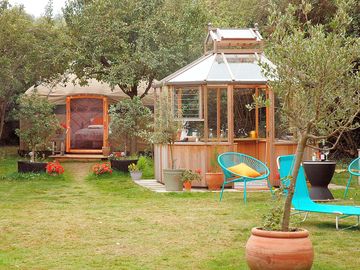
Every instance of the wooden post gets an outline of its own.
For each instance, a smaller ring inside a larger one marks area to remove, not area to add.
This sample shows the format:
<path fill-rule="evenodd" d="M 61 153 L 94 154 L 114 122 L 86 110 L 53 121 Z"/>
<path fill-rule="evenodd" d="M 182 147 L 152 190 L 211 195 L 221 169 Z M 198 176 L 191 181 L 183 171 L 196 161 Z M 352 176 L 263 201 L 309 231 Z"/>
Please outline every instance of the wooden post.
<path fill-rule="evenodd" d="M 255 145 L 256 149 L 255 151 L 256 153 L 256 158 L 259 159 L 259 108 L 257 103 L 256 101 L 255 116 L 255 123 L 256 141 Z M 255 95 L 257 99 L 259 95 L 259 89 L 257 86 L 255 89 Z"/>
<path fill-rule="evenodd" d="M 360 157 L 360 149 L 358 149 L 358 157 Z M 358 178 L 358 183 L 360 186 L 360 175 Z M 360 163 L 360 159 L 359 162 Z M 359 165 L 360 165 L 360 164 L 359 164 Z"/>
<path fill-rule="evenodd" d="M 221 103 L 220 92 L 220 88 L 218 88 L 216 89 L 217 99 L 217 104 L 216 102 L 217 106 L 217 141 L 220 141 L 220 130 L 221 126 L 220 125 L 221 117 L 220 112 L 221 108 L 220 103 Z"/>
<path fill-rule="evenodd" d="M 109 123 L 108 106 L 108 99 L 107 97 L 103 97 L 103 126 L 104 124 L 103 131 L 103 143 L 104 147 L 108 147 L 109 145 L 108 139 L 109 135 Z"/>
<path fill-rule="evenodd" d="M 70 122 L 70 118 L 71 110 L 70 105 L 71 99 L 70 97 L 66 97 L 66 152 L 69 152 L 70 150 L 70 137 L 71 133 Z"/>
<path fill-rule="evenodd" d="M 234 106 L 233 96 L 234 86 L 232 85 L 228 85 L 227 88 L 227 97 L 228 103 L 227 107 L 228 111 L 228 141 L 229 143 L 233 143 L 234 141 L 234 116 L 233 112 L 234 110 L 233 106 Z"/>
<path fill-rule="evenodd" d="M 203 95 L 204 113 L 204 141 L 207 142 L 208 142 L 208 89 L 206 85 L 205 85 L 201 87 Z"/>
<path fill-rule="evenodd" d="M 279 185 L 280 183 L 274 181 L 275 177 L 276 166 L 275 145 L 275 116 L 274 118 L 275 111 L 274 106 L 275 108 L 275 99 L 274 94 L 270 87 L 266 87 L 266 91 L 268 95 L 270 103 L 270 107 L 268 108 L 267 121 L 267 135 L 268 151 L 269 155 L 268 156 L 270 172 L 270 182 L 274 185 Z"/>

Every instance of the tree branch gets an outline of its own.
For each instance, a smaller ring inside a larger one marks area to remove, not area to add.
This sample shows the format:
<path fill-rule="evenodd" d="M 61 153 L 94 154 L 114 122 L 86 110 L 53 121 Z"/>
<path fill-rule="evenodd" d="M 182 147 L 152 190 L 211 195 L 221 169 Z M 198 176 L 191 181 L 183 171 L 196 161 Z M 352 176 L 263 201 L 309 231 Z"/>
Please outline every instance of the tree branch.
<path fill-rule="evenodd" d="M 154 78 L 152 75 L 149 79 L 148 85 L 147 86 L 144 92 L 140 97 L 140 99 L 141 99 L 146 96 L 151 88 L 153 80 L 154 80 Z"/>

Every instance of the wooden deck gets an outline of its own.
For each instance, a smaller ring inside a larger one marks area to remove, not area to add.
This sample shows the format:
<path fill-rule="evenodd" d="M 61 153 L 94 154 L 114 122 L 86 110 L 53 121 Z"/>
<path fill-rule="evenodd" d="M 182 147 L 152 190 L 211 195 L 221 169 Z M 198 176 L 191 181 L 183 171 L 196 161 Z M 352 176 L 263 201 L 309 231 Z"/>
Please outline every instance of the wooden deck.
<path fill-rule="evenodd" d="M 83 162 L 94 161 L 107 160 L 107 156 L 106 156 L 99 154 L 66 154 L 62 155 L 52 155 L 48 157 L 59 161 L 85 161 Z"/>

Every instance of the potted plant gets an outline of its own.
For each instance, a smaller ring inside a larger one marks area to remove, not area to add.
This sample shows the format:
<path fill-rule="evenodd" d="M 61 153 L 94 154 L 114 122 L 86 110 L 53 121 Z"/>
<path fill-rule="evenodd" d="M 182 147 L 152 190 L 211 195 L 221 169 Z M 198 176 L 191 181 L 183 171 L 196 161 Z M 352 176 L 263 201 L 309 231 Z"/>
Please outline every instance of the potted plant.
<path fill-rule="evenodd" d="M 23 173 L 30 172 L 45 172 L 47 163 L 43 162 L 37 162 L 37 151 L 38 147 L 47 145 L 51 139 L 61 127 L 59 122 L 53 112 L 54 106 L 46 98 L 42 98 L 35 93 L 28 95 L 22 95 L 18 100 L 19 105 L 17 113 L 17 118 L 21 120 L 22 126 L 21 128 L 16 130 L 16 133 L 24 143 L 28 144 L 31 151 L 30 154 L 30 161 L 18 161 L 18 171 Z"/>
<path fill-rule="evenodd" d="M 172 105 L 167 95 L 163 93 L 159 97 L 156 104 L 155 117 L 154 122 L 150 126 L 150 131 L 144 132 L 142 133 L 143 138 L 153 144 L 160 144 L 168 146 L 170 151 L 170 162 L 171 160 L 170 168 L 163 169 L 163 181 L 165 185 L 165 189 L 168 191 L 183 191 L 183 185 L 181 181 L 181 175 L 184 170 L 182 169 L 177 169 L 176 162 L 174 158 L 173 151 L 173 146 L 178 137 L 179 132 L 182 128 L 181 115 L 180 111 L 178 115 L 174 115 Z"/>
<path fill-rule="evenodd" d="M 194 172 L 191 170 L 186 170 L 182 172 L 181 176 L 181 180 L 186 191 L 191 191 L 192 182 L 195 181 L 201 181 L 201 171 L 202 170 L 198 169 Z"/>
<path fill-rule="evenodd" d="M 210 166 L 209 170 L 205 175 L 205 179 L 207 186 L 209 190 L 220 190 L 222 186 L 224 180 L 224 176 L 218 164 L 217 160 L 219 153 L 217 147 L 215 147 L 213 151 L 212 155 L 210 159 Z M 231 183 L 224 186 L 228 188 L 232 188 L 234 187 L 234 183 Z"/>
<path fill-rule="evenodd" d="M 251 269 L 311 269 L 313 258 L 313 252 L 308 230 L 290 227 L 290 218 L 291 204 L 298 174 L 306 146 L 314 147 L 316 141 L 333 137 L 339 139 L 343 132 L 360 127 L 354 120 L 360 112 L 360 97 L 357 92 L 360 84 L 360 75 L 358 71 L 354 71 L 358 54 L 358 44 L 356 40 L 345 35 L 348 18 L 347 13 L 343 6 L 338 4 L 336 13 L 330 25 L 331 33 L 325 33 L 326 27 L 317 25 L 313 26 L 309 21 L 299 22 L 297 18 L 307 18 L 312 6 L 308 2 L 298 7 L 289 5 L 285 15 L 278 12 L 274 6 L 270 24 L 275 31 L 272 33 L 270 46 L 268 54 L 277 67 L 263 63 L 264 74 L 269 78 L 269 85 L 280 100 L 280 109 L 283 119 L 287 122 L 298 141 L 290 183 L 287 188 L 287 195 L 278 211 L 279 215 L 278 226 L 274 228 L 253 228 L 246 247 L 247 261 Z M 304 255 L 303 250 L 309 251 Z M 332 61 L 323 61 L 330 58 Z"/>
<path fill-rule="evenodd" d="M 128 167 L 130 173 L 131 179 L 135 181 L 136 180 L 140 180 L 142 176 L 142 174 L 145 169 L 147 165 L 147 161 L 146 157 L 142 156 L 138 159 L 138 160 L 136 164 L 135 163 L 131 163 Z"/>
<path fill-rule="evenodd" d="M 142 172 L 135 163 L 131 163 L 128 167 L 128 169 L 130 173 L 131 177 L 133 181 L 140 180 L 142 176 Z"/>
<path fill-rule="evenodd" d="M 213 151 L 212 155 L 210 159 L 210 166 L 209 170 L 205 175 L 205 180 L 209 190 L 220 190 L 224 180 L 224 176 L 217 162 L 217 158 L 219 154 L 216 146 Z"/>

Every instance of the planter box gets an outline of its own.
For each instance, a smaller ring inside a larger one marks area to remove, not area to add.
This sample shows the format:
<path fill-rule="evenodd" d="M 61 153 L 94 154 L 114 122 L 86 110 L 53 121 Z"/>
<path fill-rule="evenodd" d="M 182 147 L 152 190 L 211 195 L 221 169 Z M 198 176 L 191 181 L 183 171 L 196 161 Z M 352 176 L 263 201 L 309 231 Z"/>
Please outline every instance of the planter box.
<path fill-rule="evenodd" d="M 41 162 L 36 162 L 22 161 L 18 161 L 18 172 L 21 173 L 45 173 L 46 171 L 46 169 L 47 163 Z"/>
<path fill-rule="evenodd" d="M 115 170 L 124 172 L 128 172 L 128 167 L 131 163 L 135 163 L 136 164 L 138 160 L 136 159 L 132 159 L 134 160 L 110 160 L 111 166 L 111 168 Z"/>

